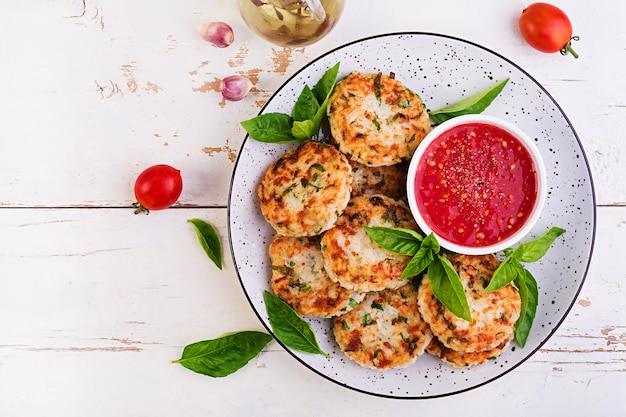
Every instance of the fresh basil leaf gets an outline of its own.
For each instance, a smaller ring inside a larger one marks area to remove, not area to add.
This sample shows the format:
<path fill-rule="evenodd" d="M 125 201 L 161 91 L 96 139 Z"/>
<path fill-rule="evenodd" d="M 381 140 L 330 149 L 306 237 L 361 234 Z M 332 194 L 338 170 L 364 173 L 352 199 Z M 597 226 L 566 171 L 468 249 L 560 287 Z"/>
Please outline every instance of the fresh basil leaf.
<path fill-rule="evenodd" d="M 302 142 L 302 140 L 295 138 L 291 132 L 293 121 L 292 117 L 286 114 L 277 112 L 266 113 L 241 122 L 242 127 L 246 130 L 250 137 L 258 141 L 268 143 L 273 143 Z"/>
<path fill-rule="evenodd" d="M 422 247 L 425 247 L 431 249 L 437 255 L 440 251 L 440 245 L 433 233 L 432 232 L 426 237 L 425 237 L 422 243 Z"/>
<path fill-rule="evenodd" d="M 440 124 L 447 120 L 457 116 L 468 114 L 478 114 L 483 112 L 493 101 L 500 93 L 509 80 L 508 77 L 494 86 L 464 99 L 458 102 L 451 104 L 440 109 L 428 112 L 428 113 L 436 124 Z"/>
<path fill-rule="evenodd" d="M 305 85 L 296 102 L 292 111 L 292 114 L 294 121 L 312 120 L 315 116 L 320 107 L 318 101 L 310 88 L 306 85 Z"/>
<path fill-rule="evenodd" d="M 517 320 L 515 324 L 515 331 L 520 326 L 525 317 L 528 306 L 528 299 L 529 301 L 528 293 L 528 289 L 525 278 L 525 270 L 523 275 L 519 275 L 515 278 L 514 283 L 517 288 L 520 298 L 520 315 Z"/>
<path fill-rule="evenodd" d="M 197 218 L 187 220 L 194 226 L 199 241 L 207 255 L 221 271 L 222 268 L 222 252 L 221 243 L 217 234 L 213 226 Z"/>
<path fill-rule="evenodd" d="M 223 377 L 231 374 L 243 367 L 252 359 L 257 356 L 268 343 L 272 340 L 271 336 L 265 333 L 253 331 L 244 331 L 225 335 L 216 339 L 197 342 L 189 345 L 184 348 L 181 358 L 171 362 L 180 364 L 186 368 L 198 373 L 214 377 Z"/>
<path fill-rule="evenodd" d="M 311 120 L 304 120 L 302 121 L 294 121 L 291 129 L 291 133 L 293 137 L 299 140 L 304 141 L 309 140 L 319 132 L 319 125 L 316 130 L 315 123 Z"/>
<path fill-rule="evenodd" d="M 326 108 L 337 78 L 339 63 L 326 71 L 312 90 L 305 84 L 292 110 L 293 117 L 283 113 L 266 113 L 240 123 L 246 130 L 250 137 L 261 142 L 272 143 L 303 142 L 319 134 L 321 124 L 326 113 Z"/>
<path fill-rule="evenodd" d="M 311 121 L 313 122 L 314 130 L 314 135 L 318 135 L 323 120 L 326 115 L 326 110 L 328 103 L 328 99 L 323 102 Z"/>
<path fill-rule="evenodd" d="M 326 112 L 330 97 L 334 88 L 340 64 L 338 62 L 337 64 L 325 72 L 323 76 L 314 87 L 312 91 L 320 105 L 312 120 L 314 124 L 314 133 L 316 136 L 320 129 L 323 120 L 326 115 Z"/>
<path fill-rule="evenodd" d="M 533 323 L 535 317 L 538 304 L 538 288 L 536 280 L 528 270 L 525 270 L 524 280 L 527 291 L 527 304 L 524 316 L 520 318 L 516 324 L 515 337 L 519 345 L 523 348 L 525 345 Z"/>
<path fill-rule="evenodd" d="M 485 289 L 486 292 L 490 292 L 495 291 L 507 285 L 515 279 L 518 275 L 518 270 L 515 264 L 516 260 L 511 256 L 509 256 L 498 266 L 492 275 L 491 279 L 488 285 Z"/>
<path fill-rule="evenodd" d="M 465 293 L 463 285 L 456 271 L 450 261 L 441 255 L 437 255 L 437 257 L 432 261 L 428 267 L 427 272 L 433 293 L 438 300 L 450 311 L 458 317 L 472 323 L 471 314 Z"/>
<path fill-rule="evenodd" d="M 304 320 L 285 302 L 275 295 L 266 290 L 264 293 L 264 299 L 270 324 L 277 338 L 286 346 L 303 352 L 315 354 L 321 354 L 328 358 L 330 356 L 322 351 L 318 344 L 314 333 L 309 324 Z"/>
<path fill-rule="evenodd" d="M 556 227 L 552 227 L 540 237 L 533 241 L 522 244 L 519 246 L 522 248 L 519 254 L 515 250 L 514 255 L 518 260 L 524 262 L 535 262 L 542 258 L 547 252 L 556 239 L 563 234 L 566 230 Z"/>
<path fill-rule="evenodd" d="M 404 279 L 417 276 L 429 266 L 433 261 L 435 255 L 431 249 L 426 247 L 421 247 L 406 266 L 401 275 L 401 279 Z"/>
<path fill-rule="evenodd" d="M 327 101 L 334 88 L 338 74 L 340 64 L 339 62 L 326 71 L 324 74 L 314 87 L 312 91 L 318 102 L 320 106 L 326 101 Z"/>
<path fill-rule="evenodd" d="M 398 254 L 412 256 L 416 254 L 420 247 L 420 242 L 423 238 L 420 234 L 412 230 L 408 229 L 381 227 L 376 226 L 372 227 L 368 226 L 363 226 L 370 239 L 385 249 Z"/>

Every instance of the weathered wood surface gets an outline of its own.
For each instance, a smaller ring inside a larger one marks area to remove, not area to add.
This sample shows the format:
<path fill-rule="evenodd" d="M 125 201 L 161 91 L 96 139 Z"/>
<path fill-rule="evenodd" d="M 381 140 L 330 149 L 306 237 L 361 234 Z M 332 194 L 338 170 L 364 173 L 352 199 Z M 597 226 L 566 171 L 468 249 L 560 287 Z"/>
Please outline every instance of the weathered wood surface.
<path fill-rule="evenodd" d="M 395 0 L 391 9 L 371 0 L 349 1 L 340 24 L 327 38 L 307 48 L 277 48 L 255 37 L 240 20 L 234 1 L 192 0 L 175 3 L 108 0 L 61 0 L 0 3 L 1 64 L 0 69 L 0 324 L 0 414 L 8 416 L 173 416 L 263 416 L 389 415 L 408 412 L 439 415 L 443 410 L 468 415 L 622 415 L 626 409 L 626 273 L 618 261 L 626 246 L 626 183 L 624 175 L 626 103 L 625 2 L 614 0 L 595 3 L 564 0 L 558 4 L 568 12 L 581 39 L 576 45 L 581 59 L 540 54 L 526 46 L 515 28 L 518 13 L 527 4 L 495 1 L 430 3 Z M 274 342 L 247 367 L 225 379 L 210 379 L 170 363 L 179 356 L 183 345 L 235 330 L 263 329 L 242 293 L 228 250 L 226 207 L 231 174 L 244 134 L 238 122 L 255 115 L 278 87 L 305 63 L 334 47 L 370 35 L 399 31 L 438 32 L 471 40 L 513 60 L 546 87 L 563 108 L 578 133 L 589 160 L 597 191 L 598 219 L 595 254 L 582 292 L 564 323 L 550 341 L 526 363 L 494 383 L 453 397 L 415 402 L 371 397 L 342 388 L 308 371 Z M 169 163 L 183 170 L 185 188 L 178 207 L 145 216 L 132 215 L 132 183 L 142 169 L 154 163 Z M 225 270 L 219 272 L 203 254 L 186 219 L 199 217 L 216 225 L 225 249 Z M 227 49 L 215 49 L 198 38 L 195 27 L 209 20 L 225 20 L 233 25 L 237 41 Z M 235 72 L 251 77 L 254 91 L 240 103 L 225 102 L 217 90 L 220 79 Z"/>

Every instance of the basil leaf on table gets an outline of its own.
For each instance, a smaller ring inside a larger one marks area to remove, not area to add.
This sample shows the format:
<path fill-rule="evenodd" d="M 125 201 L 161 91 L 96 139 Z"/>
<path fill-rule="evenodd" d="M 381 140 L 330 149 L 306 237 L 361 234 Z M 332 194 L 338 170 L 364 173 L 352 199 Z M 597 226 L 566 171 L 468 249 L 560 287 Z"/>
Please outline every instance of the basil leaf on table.
<path fill-rule="evenodd" d="M 199 241 L 207 255 L 221 271 L 222 268 L 222 252 L 221 243 L 215 229 L 209 224 L 197 218 L 187 220 L 194 226 Z"/>
<path fill-rule="evenodd" d="M 523 277 L 519 276 L 515 283 L 521 284 L 522 287 L 525 287 L 525 297 L 522 297 L 525 304 L 525 308 L 523 309 L 523 313 L 515 324 L 515 339 L 522 349 L 525 345 L 536 314 L 536 310 L 538 305 L 538 286 L 536 280 L 528 270 L 525 270 L 525 273 Z M 520 295 L 522 296 L 522 292 L 520 290 Z"/>
<path fill-rule="evenodd" d="M 436 110 L 427 112 L 436 124 L 440 124 L 447 120 L 457 116 L 468 114 L 478 114 L 483 112 L 493 101 L 500 93 L 509 80 L 507 77 L 506 79 L 487 89 L 457 102 Z"/>
<path fill-rule="evenodd" d="M 433 262 L 428 267 L 427 274 L 434 295 L 445 307 L 458 317 L 472 323 L 471 314 L 463 285 L 456 271 L 450 261 L 441 255 L 437 255 Z"/>
<path fill-rule="evenodd" d="M 250 137 L 258 141 L 268 143 L 277 143 L 302 142 L 302 140 L 294 137 L 291 132 L 293 121 L 292 117 L 287 114 L 276 112 L 265 113 L 248 120 L 242 121 L 241 126 L 246 130 Z"/>
<path fill-rule="evenodd" d="M 260 353 L 265 346 L 272 340 L 271 336 L 265 333 L 254 331 L 243 331 L 225 335 L 216 339 L 197 342 L 189 345 L 184 348 L 181 358 L 171 362 L 180 364 L 186 368 L 198 373 L 214 377 L 224 377 L 233 373 L 241 368 Z"/>
<path fill-rule="evenodd" d="M 264 293 L 264 299 L 270 324 L 278 340 L 288 347 L 303 352 L 315 354 L 321 354 L 327 358 L 330 356 L 322 351 L 318 344 L 314 333 L 309 324 L 304 320 L 284 301 L 267 290 Z"/>

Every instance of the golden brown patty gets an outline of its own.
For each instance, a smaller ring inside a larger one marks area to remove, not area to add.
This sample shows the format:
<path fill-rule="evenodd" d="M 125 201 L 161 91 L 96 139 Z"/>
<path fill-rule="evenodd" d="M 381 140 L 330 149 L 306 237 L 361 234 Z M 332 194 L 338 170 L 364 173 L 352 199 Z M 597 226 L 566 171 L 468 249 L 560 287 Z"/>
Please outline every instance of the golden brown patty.
<path fill-rule="evenodd" d="M 352 178 L 351 167 L 345 156 L 333 146 L 317 142 L 309 141 L 285 154 L 271 165 L 264 175 L 258 188 L 258 193 L 262 214 L 279 234 L 293 236 L 310 236 L 317 235 L 332 227 L 345 208 L 350 198 Z"/>
<path fill-rule="evenodd" d="M 486 351 L 470 352 L 461 352 L 450 349 L 443 345 L 437 338 L 433 337 L 429 345 L 427 346 L 426 351 L 431 354 L 440 358 L 444 363 L 457 368 L 465 368 L 485 363 L 489 360 L 494 359 L 502 353 L 507 347 L 509 343 L 509 339 L 507 339 L 495 348 Z"/>
<path fill-rule="evenodd" d="M 366 297 L 355 309 L 333 319 L 333 331 L 337 342 L 343 352 L 353 360 L 362 366 L 380 370 L 405 367 L 411 364 L 424 352 L 432 337 L 428 324 L 423 321 L 417 309 L 417 292 L 414 286 L 410 284 L 398 289 L 369 293 Z"/>
<path fill-rule="evenodd" d="M 457 317 L 446 308 L 435 298 L 427 274 L 423 278 L 419 289 L 418 304 L 423 318 L 430 324 L 432 333 L 447 347 L 456 351 L 469 352 L 485 351 L 497 348 L 502 342 L 513 338 L 514 326 L 520 314 L 521 300 L 518 292 L 514 285 L 510 284 L 496 291 L 487 293 L 484 289 L 490 281 L 493 273 L 500 263 L 494 255 L 471 256 L 467 255 L 454 255 L 449 259 L 458 273 L 464 288 L 473 321 L 470 323 Z"/>
<path fill-rule="evenodd" d="M 402 202 L 380 195 L 358 196 L 351 200 L 335 226 L 324 234 L 321 241 L 326 271 L 333 280 L 339 282 L 343 287 L 362 292 L 377 291 L 388 288 L 396 288 L 406 284 L 407 280 L 400 277 L 411 257 L 395 254 L 383 248 L 371 240 L 362 225 L 407 228 L 417 231 L 417 227 L 407 206 Z"/>
<path fill-rule="evenodd" d="M 355 161 L 350 161 L 353 173 L 352 192 L 353 197 L 362 195 L 381 194 L 396 199 L 403 199 L 406 195 L 406 185 L 407 167 L 405 163 L 388 166 L 375 167 L 364 165 Z"/>
<path fill-rule="evenodd" d="M 315 238 L 299 237 L 276 236 L 269 249 L 269 253 L 272 265 L 271 286 L 275 294 L 289 304 L 294 310 L 303 315 L 322 317 L 330 317 L 350 310 L 354 307 L 365 297 L 365 293 L 358 293 L 344 288 L 329 278 L 324 269 L 323 259 L 319 244 L 319 240 Z"/>
<path fill-rule="evenodd" d="M 371 166 L 393 165 L 410 158 L 418 145 L 430 130 L 429 118 L 420 98 L 400 82 L 386 75 L 380 74 L 365 75 L 354 71 L 338 83 L 330 99 L 327 111 L 331 132 L 341 151 L 360 163 Z"/>

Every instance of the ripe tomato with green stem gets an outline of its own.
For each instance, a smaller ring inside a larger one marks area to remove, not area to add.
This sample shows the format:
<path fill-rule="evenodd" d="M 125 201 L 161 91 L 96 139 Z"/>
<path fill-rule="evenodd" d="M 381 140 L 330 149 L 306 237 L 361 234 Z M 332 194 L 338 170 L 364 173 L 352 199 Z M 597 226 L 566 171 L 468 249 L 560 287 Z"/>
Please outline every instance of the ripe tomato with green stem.
<path fill-rule="evenodd" d="M 533 3 L 523 10 L 518 22 L 520 31 L 523 37 L 530 46 L 542 52 L 549 53 L 560 51 L 562 55 L 571 54 L 577 59 L 579 55 L 573 49 L 571 45 L 571 40 L 579 40 L 578 36 L 572 36 L 573 32 L 571 23 L 567 15 L 559 8 L 551 4 L 545 3 Z"/>
<path fill-rule="evenodd" d="M 148 214 L 150 210 L 159 210 L 167 208 L 174 204 L 178 199 L 182 191 L 182 178 L 179 170 L 168 165 L 162 164 L 149 167 L 142 172 L 137 178 L 134 187 L 134 191 L 137 201 L 132 206 L 136 208 L 135 214 L 143 212 Z"/>

